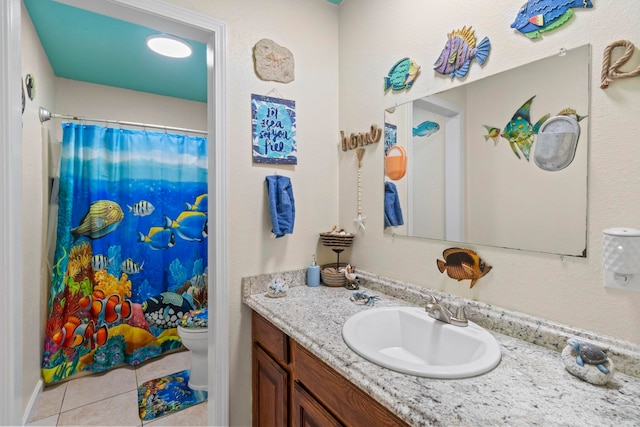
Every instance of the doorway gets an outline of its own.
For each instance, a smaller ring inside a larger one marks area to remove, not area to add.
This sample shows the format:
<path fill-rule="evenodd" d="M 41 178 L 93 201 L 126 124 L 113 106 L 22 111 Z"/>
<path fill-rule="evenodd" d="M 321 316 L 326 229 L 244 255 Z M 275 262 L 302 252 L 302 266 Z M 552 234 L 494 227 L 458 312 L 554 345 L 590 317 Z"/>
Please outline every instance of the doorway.
<path fill-rule="evenodd" d="M 209 364 L 214 368 L 209 370 L 209 425 L 228 425 L 228 333 L 227 276 L 226 157 L 225 76 L 226 64 L 226 31 L 224 23 L 186 9 L 155 1 L 111 0 L 107 2 L 96 0 L 58 0 L 69 5 L 198 40 L 207 44 L 207 112 L 209 151 L 209 193 L 214 199 L 215 208 L 209 211 L 209 264 L 213 271 L 209 276 L 208 287 L 213 327 L 209 329 Z M 0 51 L 2 60 L 0 119 L 3 155 L 0 160 L 4 177 L 0 193 L 2 204 L 0 219 L 6 239 L 0 262 L 4 283 L 21 283 L 21 269 L 24 261 L 21 257 L 21 186 L 22 178 L 20 145 L 14 142 L 21 139 L 20 93 L 15 82 L 21 78 L 20 20 L 21 0 L 6 0 L 1 7 Z M 0 354 L 2 377 L 1 394 L 7 397 L 0 408 L 0 424 L 22 424 L 22 365 L 18 350 Z M 5 292 L 8 297 L 3 301 L 1 319 L 10 329 L 3 342 L 3 348 L 22 349 L 20 320 L 26 315 L 22 309 L 22 292 Z"/>

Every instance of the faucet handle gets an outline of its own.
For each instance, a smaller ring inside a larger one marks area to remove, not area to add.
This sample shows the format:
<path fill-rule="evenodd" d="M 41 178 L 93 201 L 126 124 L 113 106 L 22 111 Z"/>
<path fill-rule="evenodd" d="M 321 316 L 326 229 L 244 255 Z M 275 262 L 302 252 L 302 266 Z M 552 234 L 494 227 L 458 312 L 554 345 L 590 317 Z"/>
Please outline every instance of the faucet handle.
<path fill-rule="evenodd" d="M 468 325 L 468 321 L 466 316 L 465 307 L 466 306 L 462 305 L 457 307 L 455 311 L 455 315 L 451 317 L 451 323 L 456 325 L 457 326 L 466 326 Z"/>
<path fill-rule="evenodd" d="M 434 296 L 430 294 L 426 294 L 425 296 L 427 305 L 428 304 L 438 304 L 439 302 L 439 300 Z"/>

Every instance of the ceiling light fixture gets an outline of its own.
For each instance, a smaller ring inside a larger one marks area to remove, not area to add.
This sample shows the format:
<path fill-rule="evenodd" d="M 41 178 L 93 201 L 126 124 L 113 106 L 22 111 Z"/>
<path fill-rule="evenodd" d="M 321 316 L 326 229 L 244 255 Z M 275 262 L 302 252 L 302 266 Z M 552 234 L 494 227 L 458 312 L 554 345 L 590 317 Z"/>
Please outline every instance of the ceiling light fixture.
<path fill-rule="evenodd" d="M 182 58 L 189 57 L 192 53 L 191 46 L 183 40 L 174 36 L 163 34 L 149 36 L 146 40 L 147 46 L 153 51 L 161 55 L 173 58 Z"/>

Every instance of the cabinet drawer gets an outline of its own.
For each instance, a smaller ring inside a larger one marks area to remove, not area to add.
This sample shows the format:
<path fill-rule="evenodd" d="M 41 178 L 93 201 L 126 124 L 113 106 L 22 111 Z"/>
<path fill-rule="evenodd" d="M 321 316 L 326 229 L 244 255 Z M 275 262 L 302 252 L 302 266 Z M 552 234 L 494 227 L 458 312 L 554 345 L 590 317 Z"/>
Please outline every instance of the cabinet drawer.
<path fill-rule="evenodd" d="M 300 381 L 315 398 L 326 407 L 331 409 L 335 416 L 348 426 L 408 426 L 404 422 L 379 403 L 299 345 L 292 339 L 291 346 L 292 350 L 295 380 Z"/>
<path fill-rule="evenodd" d="M 273 357 L 279 362 L 284 365 L 288 365 L 290 360 L 289 353 L 289 337 L 272 324 L 256 313 L 252 311 L 252 341 L 257 343 L 263 348 Z"/>

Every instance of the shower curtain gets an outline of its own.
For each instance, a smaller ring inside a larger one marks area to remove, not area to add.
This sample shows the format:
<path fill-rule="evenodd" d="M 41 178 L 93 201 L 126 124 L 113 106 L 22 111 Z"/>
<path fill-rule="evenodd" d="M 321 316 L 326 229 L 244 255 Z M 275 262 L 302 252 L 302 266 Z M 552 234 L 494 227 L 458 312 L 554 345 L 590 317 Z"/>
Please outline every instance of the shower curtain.
<path fill-rule="evenodd" d="M 45 383 L 54 383 L 83 372 L 100 372 L 122 364 L 135 365 L 182 346 L 176 327 L 184 313 L 207 306 L 207 138 L 156 132 L 122 129 L 64 122 L 61 160 L 57 233 L 44 342 L 42 370 Z"/>

